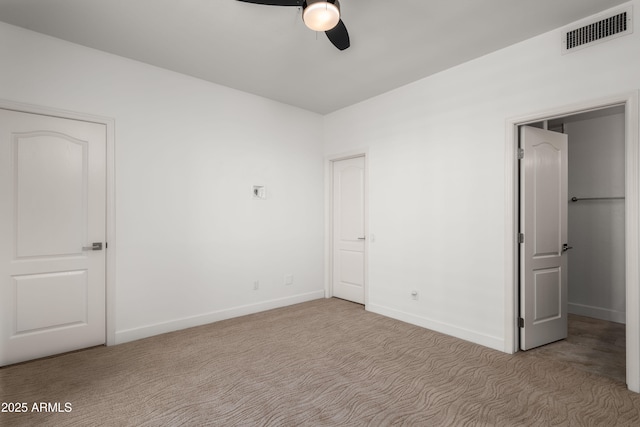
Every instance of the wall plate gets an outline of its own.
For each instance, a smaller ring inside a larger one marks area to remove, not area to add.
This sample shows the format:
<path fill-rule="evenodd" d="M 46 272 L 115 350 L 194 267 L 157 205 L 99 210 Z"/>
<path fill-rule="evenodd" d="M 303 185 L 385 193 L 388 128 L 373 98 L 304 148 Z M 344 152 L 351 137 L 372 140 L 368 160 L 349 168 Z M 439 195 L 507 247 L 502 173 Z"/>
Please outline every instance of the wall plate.
<path fill-rule="evenodd" d="M 263 200 L 266 199 L 266 186 L 254 185 L 252 187 L 252 193 L 253 199 Z"/>

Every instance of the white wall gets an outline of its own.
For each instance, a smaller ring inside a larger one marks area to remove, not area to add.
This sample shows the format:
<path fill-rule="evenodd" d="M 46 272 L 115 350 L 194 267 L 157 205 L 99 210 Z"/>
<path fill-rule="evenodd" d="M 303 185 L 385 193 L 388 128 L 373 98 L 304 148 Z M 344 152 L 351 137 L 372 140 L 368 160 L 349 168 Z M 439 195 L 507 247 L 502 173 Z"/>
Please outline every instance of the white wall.
<path fill-rule="evenodd" d="M 569 227 L 568 231 L 569 243 L 573 248 L 568 254 L 569 309 L 571 313 L 624 323 L 625 319 L 625 200 L 601 200 L 569 202 L 568 217 Z M 598 117 L 580 120 L 568 119 L 564 126 L 564 132 L 569 135 L 569 197 L 602 197 L 625 196 L 625 137 L 624 112 Z"/>
<path fill-rule="evenodd" d="M 325 116 L 325 156 L 348 151 L 369 150 L 369 232 L 375 235 L 375 243 L 369 242 L 369 302 L 368 309 L 502 350 L 511 351 L 505 344 L 505 320 L 506 288 L 514 285 L 506 282 L 505 221 L 506 210 L 505 195 L 511 176 L 505 177 L 506 123 L 508 119 L 637 90 L 640 86 L 640 32 L 565 55 L 560 54 L 560 32 L 556 30 L 493 53 L 353 106 Z M 419 301 L 411 300 L 412 289 L 419 291 Z M 632 1 L 636 11 L 640 9 L 640 0 Z"/>
<path fill-rule="evenodd" d="M 323 200 L 322 117 L 296 108 L 0 23 L 0 99 L 115 118 L 116 170 L 116 326 L 118 342 L 294 302 L 323 297 Z M 267 185 L 268 200 L 252 201 L 251 185 Z M 294 285 L 284 286 L 284 274 L 294 275 Z M 260 280 L 260 290 L 253 291 L 253 281 Z"/>

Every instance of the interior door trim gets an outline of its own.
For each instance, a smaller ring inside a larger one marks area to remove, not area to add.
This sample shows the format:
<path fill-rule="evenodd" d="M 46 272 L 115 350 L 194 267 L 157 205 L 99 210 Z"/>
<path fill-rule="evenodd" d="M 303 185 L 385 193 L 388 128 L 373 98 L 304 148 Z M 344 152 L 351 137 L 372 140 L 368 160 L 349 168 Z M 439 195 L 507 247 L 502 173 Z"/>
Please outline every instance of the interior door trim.
<path fill-rule="evenodd" d="M 116 253 L 115 210 L 115 119 L 107 117 L 76 112 L 55 108 L 29 104 L 0 99 L 0 109 L 82 121 L 96 123 L 105 125 L 106 132 L 106 236 L 108 247 L 105 255 L 106 259 L 105 269 L 106 273 L 105 283 L 106 291 L 105 299 L 106 303 L 106 345 L 116 345 L 116 285 L 115 281 L 116 273 Z"/>
<path fill-rule="evenodd" d="M 518 246 L 517 242 L 518 224 L 518 167 L 517 162 L 518 126 L 585 112 L 623 105 L 625 109 L 625 183 L 626 201 L 625 205 L 626 311 L 626 382 L 629 390 L 640 393 L 640 210 L 640 146 L 638 106 L 639 90 L 605 97 L 507 119 L 505 129 L 505 255 L 504 272 L 505 276 L 504 301 L 504 352 L 513 353 L 517 351 L 518 339 L 517 309 L 518 305 Z"/>

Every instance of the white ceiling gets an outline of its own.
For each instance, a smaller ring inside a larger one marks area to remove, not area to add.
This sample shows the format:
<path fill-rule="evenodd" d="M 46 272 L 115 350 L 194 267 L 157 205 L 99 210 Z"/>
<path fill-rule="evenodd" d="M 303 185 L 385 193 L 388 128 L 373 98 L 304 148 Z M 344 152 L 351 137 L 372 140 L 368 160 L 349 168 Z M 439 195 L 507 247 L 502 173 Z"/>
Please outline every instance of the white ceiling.
<path fill-rule="evenodd" d="M 314 33 L 303 25 L 298 8 L 256 5 L 230 0 L 0 0 L 0 20 L 69 41 L 178 72 L 324 114 L 356 103 L 464 62 L 625 2 L 616 0 L 341 0 L 342 18 L 350 33 L 351 47 L 344 51 L 337 50 L 322 33 Z"/>

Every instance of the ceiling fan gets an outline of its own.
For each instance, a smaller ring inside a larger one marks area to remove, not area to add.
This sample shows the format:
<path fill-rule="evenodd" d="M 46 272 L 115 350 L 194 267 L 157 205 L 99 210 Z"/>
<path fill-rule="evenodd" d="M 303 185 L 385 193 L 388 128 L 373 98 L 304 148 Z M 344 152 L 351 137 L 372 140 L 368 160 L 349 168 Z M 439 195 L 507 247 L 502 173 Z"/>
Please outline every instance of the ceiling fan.
<path fill-rule="evenodd" d="M 349 36 L 346 27 L 340 17 L 340 4 L 338 0 L 236 0 L 248 3 L 276 6 L 293 6 L 302 8 L 302 18 L 306 26 L 315 31 L 324 31 L 327 36 L 333 45 L 340 50 L 346 50 L 350 45 Z"/>

